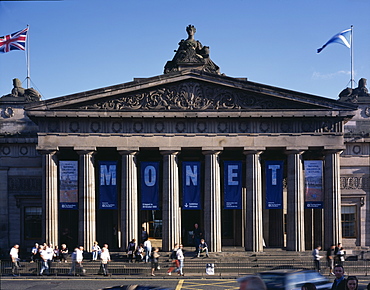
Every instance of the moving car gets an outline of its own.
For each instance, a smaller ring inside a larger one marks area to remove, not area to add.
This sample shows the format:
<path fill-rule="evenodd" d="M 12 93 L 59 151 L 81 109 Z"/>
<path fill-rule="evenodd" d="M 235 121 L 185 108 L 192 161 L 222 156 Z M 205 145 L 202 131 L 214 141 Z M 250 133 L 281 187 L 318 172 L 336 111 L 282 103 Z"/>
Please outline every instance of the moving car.
<path fill-rule="evenodd" d="M 302 285 L 309 282 L 315 284 L 317 289 L 331 289 L 332 284 L 329 280 L 319 273 L 315 271 L 310 270 L 294 269 L 281 269 L 277 270 L 274 270 L 263 272 L 259 274 L 262 279 L 265 283 L 268 289 L 273 289 L 300 290 Z"/>

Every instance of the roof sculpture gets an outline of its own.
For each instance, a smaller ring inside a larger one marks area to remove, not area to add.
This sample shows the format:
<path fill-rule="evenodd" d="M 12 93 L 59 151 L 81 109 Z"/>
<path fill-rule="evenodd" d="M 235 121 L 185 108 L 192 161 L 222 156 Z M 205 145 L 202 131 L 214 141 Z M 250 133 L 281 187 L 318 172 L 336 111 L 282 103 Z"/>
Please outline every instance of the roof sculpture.
<path fill-rule="evenodd" d="M 196 32 L 196 28 L 192 25 L 188 25 L 186 29 L 188 36 L 187 40 L 182 39 L 179 43 L 179 48 L 175 51 L 176 53 L 172 61 L 168 61 L 165 66 L 164 71 L 165 74 L 176 71 L 180 71 L 188 68 L 192 69 L 196 69 L 210 73 L 220 74 L 219 67 L 211 60 L 209 55 L 210 51 L 209 46 L 203 46 L 199 41 L 194 39 L 194 35 Z"/>

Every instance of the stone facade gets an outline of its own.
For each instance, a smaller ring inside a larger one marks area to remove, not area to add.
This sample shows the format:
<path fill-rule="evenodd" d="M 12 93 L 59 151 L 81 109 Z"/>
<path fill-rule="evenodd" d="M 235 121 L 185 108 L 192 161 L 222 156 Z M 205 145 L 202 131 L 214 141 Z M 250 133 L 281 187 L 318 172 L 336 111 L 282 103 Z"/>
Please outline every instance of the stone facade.
<path fill-rule="evenodd" d="M 369 141 L 366 122 L 369 115 L 366 96 L 356 103 L 347 91 L 338 101 L 225 76 L 209 58 L 209 48 L 205 49 L 195 44 L 190 36 L 189 46 L 180 41 L 182 49 L 192 57 L 177 54 L 166 66 L 165 74 L 156 77 L 136 79 L 132 82 L 43 101 L 37 99 L 34 91 L 31 97 L 10 95 L 0 98 L 1 119 L 0 128 L 0 195 L 3 202 L 1 206 L 0 247 L 8 248 L 15 242 L 28 249 L 35 242 L 82 244 L 89 250 L 94 240 L 110 244 L 112 248 L 124 250 L 132 237 L 139 241 L 141 227 L 145 227 L 154 241 L 165 250 L 170 250 L 176 241 L 191 245 L 190 235 L 194 223 L 199 223 L 211 251 L 222 252 L 222 246 L 240 246 L 249 251 L 263 251 L 263 247 L 279 247 L 294 251 L 302 251 L 313 248 L 315 244 L 327 245 L 342 242 L 347 247 L 370 246 L 370 235 L 365 229 L 370 220 L 366 211 L 369 201 Z M 155 211 L 140 210 L 141 185 L 140 164 L 144 161 L 154 161 L 160 163 L 160 209 Z M 304 160 L 322 160 L 324 175 L 324 209 L 305 209 Z M 201 164 L 202 210 L 184 210 L 182 202 L 182 162 L 197 161 Z M 117 162 L 118 189 L 116 210 L 99 209 L 98 163 L 106 160 Z M 242 209 L 223 209 L 224 189 L 224 161 L 239 160 L 243 167 Z M 78 161 L 78 209 L 64 209 L 60 207 L 59 162 L 67 160 Z M 265 161 L 280 160 L 285 164 L 284 174 L 283 205 L 282 209 L 266 209 Z"/>

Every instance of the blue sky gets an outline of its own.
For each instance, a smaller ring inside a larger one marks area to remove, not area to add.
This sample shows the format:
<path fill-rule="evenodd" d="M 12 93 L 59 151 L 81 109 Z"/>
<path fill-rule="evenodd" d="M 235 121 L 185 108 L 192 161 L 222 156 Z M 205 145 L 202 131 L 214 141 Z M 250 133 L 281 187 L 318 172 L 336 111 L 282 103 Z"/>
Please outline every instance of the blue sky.
<path fill-rule="evenodd" d="M 30 49 L 31 85 L 47 99 L 131 81 L 134 77 L 150 77 L 162 74 L 165 63 L 172 58 L 180 40 L 187 37 L 185 27 L 191 23 L 198 29 L 194 37 L 204 45 L 210 46 L 211 58 L 228 77 L 246 77 L 250 81 L 336 99 L 341 90 L 350 85 L 350 49 L 340 44 L 330 44 L 319 55 L 315 51 L 335 34 L 354 25 L 354 56 L 355 80 L 370 77 L 370 0 L 228 0 L 197 1 L 157 0 L 84 0 L 40 1 L 0 1 L 0 36 L 13 33 L 30 25 Z M 0 96 L 11 92 L 13 78 L 19 78 L 25 88 L 27 75 L 25 53 L 21 51 L 0 54 Z"/>

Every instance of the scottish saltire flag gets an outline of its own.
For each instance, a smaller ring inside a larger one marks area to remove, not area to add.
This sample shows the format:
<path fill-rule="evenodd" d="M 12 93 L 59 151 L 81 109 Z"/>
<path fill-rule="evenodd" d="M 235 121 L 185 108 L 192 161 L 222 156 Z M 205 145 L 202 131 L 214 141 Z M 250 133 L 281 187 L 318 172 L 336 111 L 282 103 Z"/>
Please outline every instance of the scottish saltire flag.
<path fill-rule="evenodd" d="M 321 48 L 317 49 L 317 53 L 319 53 L 329 44 L 334 43 L 338 43 L 344 45 L 349 48 L 350 48 L 350 43 L 348 40 L 350 37 L 351 29 L 347 29 L 333 36 L 329 41 L 324 44 Z"/>
<path fill-rule="evenodd" d="M 0 37 L 0 53 L 4 53 L 9 52 L 12 50 L 25 50 L 28 28 L 26 28 L 22 30 L 9 35 L 4 36 Z"/>

